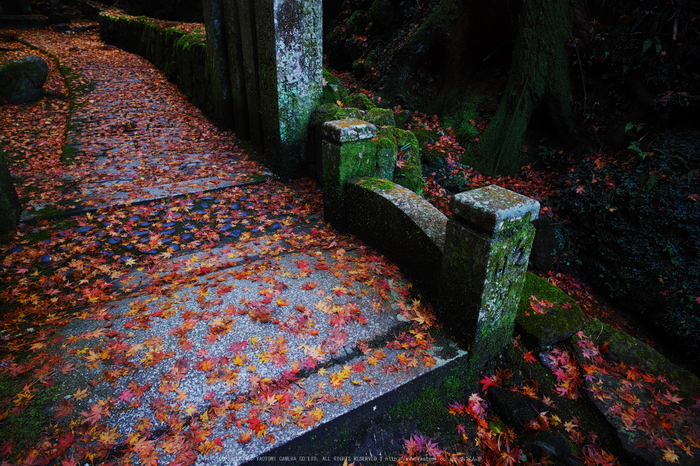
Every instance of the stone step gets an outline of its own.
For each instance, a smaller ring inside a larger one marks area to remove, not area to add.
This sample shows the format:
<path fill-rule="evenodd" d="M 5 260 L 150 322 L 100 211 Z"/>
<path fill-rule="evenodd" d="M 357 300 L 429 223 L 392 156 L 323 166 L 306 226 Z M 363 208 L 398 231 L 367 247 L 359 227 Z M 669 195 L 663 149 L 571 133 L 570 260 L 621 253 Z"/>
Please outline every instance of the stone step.
<path fill-rule="evenodd" d="M 102 208 L 116 207 L 128 204 L 132 205 L 150 202 L 155 202 L 196 193 L 211 193 L 229 188 L 249 186 L 263 181 L 262 176 L 275 177 L 271 172 L 264 172 L 259 175 L 252 174 L 246 177 L 237 178 L 233 175 L 230 179 L 215 177 L 208 177 L 170 183 L 154 186 L 144 186 L 140 189 L 132 187 L 133 179 L 125 178 L 108 181 L 103 181 L 101 189 L 94 185 L 84 188 L 84 198 L 75 202 L 75 207 L 47 217 L 66 217 L 95 211 Z M 31 223 L 40 218 L 47 218 L 43 209 L 53 207 L 53 203 L 37 204 L 32 211 L 22 211 L 20 221 L 24 223 Z M 131 189 L 125 192 L 124 188 Z"/>
<path fill-rule="evenodd" d="M 103 306 L 96 312 L 79 314 L 75 322 L 63 329 L 62 355 L 77 368 L 56 381 L 61 396 L 75 403 L 74 411 L 85 417 L 96 438 L 108 429 L 120 434 L 109 453 L 113 458 L 131 454 L 138 439 L 161 448 L 160 462 L 175 460 L 182 447 L 169 454 L 171 444 L 207 434 L 195 447 L 199 447 L 198 464 L 236 465 L 254 461 L 316 429 L 331 431 L 336 422 L 360 422 L 385 405 L 396 389 L 408 385 L 414 387 L 437 369 L 466 360 L 466 353 L 438 330 L 420 303 L 411 301 L 407 284 L 394 265 L 374 253 L 360 248 L 351 252 L 338 247 L 279 253 L 268 247 L 254 260 L 241 262 L 240 251 L 227 247 L 172 260 L 170 271 L 158 277 L 139 295 Z M 87 397 L 78 401 L 75 394 L 87 388 Z"/>

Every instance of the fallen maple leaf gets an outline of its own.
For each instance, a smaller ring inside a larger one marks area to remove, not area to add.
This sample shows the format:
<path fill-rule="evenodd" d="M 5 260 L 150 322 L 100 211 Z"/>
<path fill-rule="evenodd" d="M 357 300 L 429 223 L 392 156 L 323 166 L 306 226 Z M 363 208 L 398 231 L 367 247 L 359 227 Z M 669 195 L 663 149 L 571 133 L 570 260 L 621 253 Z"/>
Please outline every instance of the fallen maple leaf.
<path fill-rule="evenodd" d="M 254 432 L 249 429 L 245 433 L 241 433 L 238 439 L 237 440 L 238 443 L 245 444 L 249 442 L 252 438 L 253 437 L 253 433 Z"/>
<path fill-rule="evenodd" d="M 523 354 L 525 361 L 529 363 L 534 365 L 537 361 L 537 359 L 533 356 L 532 351 L 529 351 Z"/>
<path fill-rule="evenodd" d="M 497 378 L 495 375 L 488 377 L 485 376 L 481 381 L 480 379 L 479 383 L 483 385 L 482 390 L 482 392 L 486 393 L 487 392 L 489 387 L 492 386 L 499 387 L 499 385 L 497 381 Z"/>
<path fill-rule="evenodd" d="M 663 450 L 662 450 L 664 454 L 663 457 L 664 461 L 667 461 L 673 463 L 678 463 L 679 458 L 678 456 L 672 448 L 669 447 Z"/>

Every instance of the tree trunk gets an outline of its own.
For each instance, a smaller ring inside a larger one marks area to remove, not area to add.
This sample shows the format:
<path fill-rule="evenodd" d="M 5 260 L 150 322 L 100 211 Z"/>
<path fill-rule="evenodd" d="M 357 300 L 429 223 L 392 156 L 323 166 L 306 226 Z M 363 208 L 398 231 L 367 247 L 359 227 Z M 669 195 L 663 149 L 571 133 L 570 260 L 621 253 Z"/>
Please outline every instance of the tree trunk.
<path fill-rule="evenodd" d="M 557 133 L 563 140 L 572 140 L 575 132 L 571 102 L 571 88 L 568 70 L 570 62 L 566 53 L 566 43 L 570 36 L 573 9 L 572 0 L 523 0 L 519 20 L 519 28 L 514 48 L 508 82 L 500 104 L 489 126 L 482 136 L 476 150 L 478 155 L 484 163 L 481 168 L 488 173 L 516 173 L 523 162 L 523 139 L 534 110 L 541 105 L 545 105 Z"/>
<path fill-rule="evenodd" d="M 448 41 L 444 44 L 445 52 L 440 68 L 440 90 L 444 94 L 459 88 L 464 84 L 464 77 L 469 68 L 482 67 L 485 60 L 489 58 L 495 51 L 509 51 L 512 46 L 514 29 L 509 12 L 513 9 L 511 0 L 493 0 L 489 1 L 473 0 L 466 1 L 462 0 L 453 23 L 449 25 Z"/>

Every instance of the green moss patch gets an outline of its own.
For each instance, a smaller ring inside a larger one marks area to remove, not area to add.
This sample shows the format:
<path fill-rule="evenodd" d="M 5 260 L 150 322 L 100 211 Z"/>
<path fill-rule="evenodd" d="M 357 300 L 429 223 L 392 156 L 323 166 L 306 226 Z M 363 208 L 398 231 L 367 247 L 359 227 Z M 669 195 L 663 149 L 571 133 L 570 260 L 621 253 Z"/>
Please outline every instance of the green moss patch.
<path fill-rule="evenodd" d="M 538 348 L 550 346 L 568 338 L 581 329 L 584 324 L 584 315 L 575 300 L 544 279 L 531 273 L 527 272 L 516 319 L 516 326 L 528 343 Z"/>
<path fill-rule="evenodd" d="M 55 416 L 49 410 L 54 404 L 59 393 L 58 387 L 54 386 L 38 388 L 33 394 L 31 402 L 18 412 L 11 408 L 16 395 L 23 391 L 19 383 L 4 376 L 0 380 L 0 412 L 7 410 L 8 414 L 0 423 L 0 439 L 13 439 L 15 448 L 21 449 L 35 443 L 45 429 L 50 426 Z"/>

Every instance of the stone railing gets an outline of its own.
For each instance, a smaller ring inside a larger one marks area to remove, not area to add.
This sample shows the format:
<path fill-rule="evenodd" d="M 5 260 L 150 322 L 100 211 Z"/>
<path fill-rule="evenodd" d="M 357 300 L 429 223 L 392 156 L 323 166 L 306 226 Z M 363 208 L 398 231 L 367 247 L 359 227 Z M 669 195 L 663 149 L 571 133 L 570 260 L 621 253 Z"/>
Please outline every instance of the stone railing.
<path fill-rule="evenodd" d="M 539 202 L 497 186 L 491 186 L 461 193 L 455 196 L 451 203 L 453 218 L 449 219 L 424 199 L 407 188 L 374 176 L 382 171 L 387 162 L 381 159 L 383 153 L 375 147 L 376 127 L 370 123 L 355 119 L 327 121 L 322 130 L 323 181 L 325 218 L 336 227 L 353 233 L 373 244 L 397 262 L 407 276 L 411 279 L 435 302 L 443 324 L 469 348 L 471 361 L 478 367 L 500 352 L 510 341 L 535 232 L 532 222 L 539 216 Z"/>

